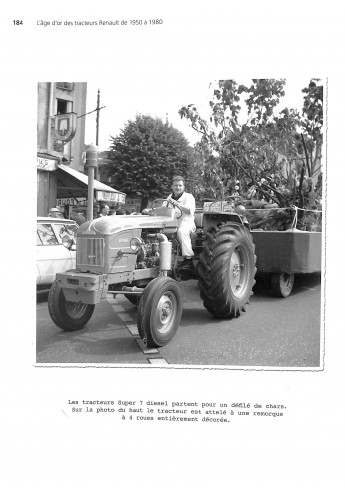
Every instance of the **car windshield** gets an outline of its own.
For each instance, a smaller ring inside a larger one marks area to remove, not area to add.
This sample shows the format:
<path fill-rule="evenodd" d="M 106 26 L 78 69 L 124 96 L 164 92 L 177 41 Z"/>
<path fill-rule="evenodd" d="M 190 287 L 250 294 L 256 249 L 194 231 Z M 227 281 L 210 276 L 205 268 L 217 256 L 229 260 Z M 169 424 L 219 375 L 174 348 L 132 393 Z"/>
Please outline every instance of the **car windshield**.
<path fill-rule="evenodd" d="M 48 224 L 40 223 L 38 224 L 37 225 L 37 233 L 43 245 L 55 245 L 59 243 L 59 242 L 56 236 L 53 228 L 51 224 Z"/>
<path fill-rule="evenodd" d="M 58 233 L 61 238 L 61 240 L 66 236 L 71 237 L 74 241 L 75 239 L 78 226 L 74 224 L 65 224 L 59 223 L 54 225 Z"/>
<path fill-rule="evenodd" d="M 64 237 L 68 237 L 75 241 L 76 234 L 78 227 L 76 224 L 70 223 L 37 223 L 37 245 L 57 245 L 61 243 Z"/>

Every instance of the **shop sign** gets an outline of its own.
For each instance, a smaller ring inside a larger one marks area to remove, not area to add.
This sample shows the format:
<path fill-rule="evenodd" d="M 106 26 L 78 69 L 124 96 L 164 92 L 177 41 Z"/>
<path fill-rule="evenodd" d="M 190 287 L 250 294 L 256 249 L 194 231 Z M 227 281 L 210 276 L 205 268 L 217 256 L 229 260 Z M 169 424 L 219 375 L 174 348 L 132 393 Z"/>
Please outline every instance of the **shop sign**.
<path fill-rule="evenodd" d="M 62 199 L 57 199 L 57 202 L 56 200 L 58 206 L 63 205 L 85 205 L 87 204 L 87 200 L 83 198 L 78 199 L 72 198 L 60 198 Z"/>
<path fill-rule="evenodd" d="M 217 201 L 215 202 L 204 202 L 204 206 L 203 207 L 204 211 L 222 211 L 233 212 L 234 210 L 233 204 L 229 202 L 225 202 Z"/>
<path fill-rule="evenodd" d="M 114 192 L 98 191 L 96 191 L 96 200 L 98 201 L 117 202 L 121 203 L 125 203 L 125 195 Z"/>
<path fill-rule="evenodd" d="M 42 170 L 49 171 L 53 171 L 57 169 L 57 164 L 58 164 L 57 160 L 53 159 L 52 159 L 37 157 L 37 169 Z"/>
<path fill-rule="evenodd" d="M 76 132 L 77 122 L 77 117 L 76 113 L 72 112 L 71 113 L 61 114 L 55 116 L 55 135 L 56 139 L 65 143 L 71 140 L 74 136 Z"/>

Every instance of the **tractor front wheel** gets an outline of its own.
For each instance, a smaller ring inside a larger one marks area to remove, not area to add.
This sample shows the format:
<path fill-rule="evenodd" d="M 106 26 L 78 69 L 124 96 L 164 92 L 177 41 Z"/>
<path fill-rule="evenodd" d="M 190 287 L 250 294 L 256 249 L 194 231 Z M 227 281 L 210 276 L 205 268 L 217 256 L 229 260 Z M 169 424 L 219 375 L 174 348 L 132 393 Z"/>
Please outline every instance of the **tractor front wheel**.
<path fill-rule="evenodd" d="M 168 277 L 164 276 L 153 279 L 145 289 L 139 304 L 137 320 L 138 330 L 141 337 L 149 347 L 161 347 L 170 342 L 179 327 L 182 315 L 182 296 L 180 288 L 176 281 Z"/>
<path fill-rule="evenodd" d="M 62 288 L 59 285 L 58 281 L 55 281 L 51 287 L 48 298 L 48 309 L 51 317 L 55 324 L 61 329 L 67 331 L 72 331 L 82 329 L 90 319 L 94 311 L 95 305 L 66 301 Z"/>

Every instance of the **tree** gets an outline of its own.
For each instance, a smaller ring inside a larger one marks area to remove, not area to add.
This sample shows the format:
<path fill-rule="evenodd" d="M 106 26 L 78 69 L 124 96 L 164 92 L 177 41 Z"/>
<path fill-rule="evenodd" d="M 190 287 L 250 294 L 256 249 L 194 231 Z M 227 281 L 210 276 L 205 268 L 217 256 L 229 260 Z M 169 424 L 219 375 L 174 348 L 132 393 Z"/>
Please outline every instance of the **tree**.
<path fill-rule="evenodd" d="M 199 178 L 195 180 L 201 188 L 202 182 L 207 192 L 217 198 L 230 194 L 253 198 L 282 207 L 290 206 L 294 204 L 303 207 L 306 193 L 310 193 L 310 181 L 306 185 L 303 172 L 305 157 L 303 153 L 303 131 L 309 135 L 309 141 L 315 138 L 322 128 L 322 107 L 320 93 L 311 82 L 308 88 L 304 106 L 303 118 L 295 109 L 285 109 L 278 111 L 277 107 L 284 94 L 285 80 L 265 79 L 254 79 L 249 87 L 231 80 L 219 80 L 213 91 L 213 98 L 209 103 L 211 113 L 208 119 L 202 118 L 194 104 L 183 106 L 179 112 L 181 117 L 189 119 L 193 128 L 201 135 L 200 147 L 204 157 L 204 165 L 200 167 Z M 244 124 L 239 121 L 244 112 L 246 116 Z M 301 169 L 300 176 L 296 174 Z"/>
<path fill-rule="evenodd" d="M 321 84 L 319 79 L 311 79 L 311 80 L 308 86 L 301 91 L 306 94 L 304 97 L 304 103 L 302 113 L 302 125 L 304 136 L 302 142 L 306 160 L 306 166 L 309 177 L 313 177 L 317 172 L 321 170 L 321 164 L 323 137 L 323 87 Z"/>
<path fill-rule="evenodd" d="M 110 149 L 106 153 L 107 165 L 104 166 L 104 175 L 111 178 L 111 184 L 132 197 L 138 196 L 142 197 L 141 209 L 146 207 L 149 200 L 168 195 L 170 191 L 172 177 L 177 174 L 186 177 L 188 167 L 193 157 L 192 149 L 183 134 L 166 121 L 165 123 L 160 119 L 145 115 L 137 115 L 134 121 L 129 120 L 118 137 L 112 137 L 112 143 Z"/>

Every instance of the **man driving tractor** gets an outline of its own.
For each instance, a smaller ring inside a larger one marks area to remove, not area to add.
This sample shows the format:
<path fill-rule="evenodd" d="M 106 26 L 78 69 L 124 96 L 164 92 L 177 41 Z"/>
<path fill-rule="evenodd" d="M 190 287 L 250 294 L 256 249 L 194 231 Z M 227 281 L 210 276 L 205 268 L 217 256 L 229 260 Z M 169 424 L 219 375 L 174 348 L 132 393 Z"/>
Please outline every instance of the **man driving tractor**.
<path fill-rule="evenodd" d="M 183 176 L 175 176 L 172 180 L 172 194 L 169 195 L 167 199 L 167 206 L 170 207 L 176 205 L 181 209 L 182 213 L 181 217 L 178 218 L 178 227 L 177 234 L 182 250 L 182 255 L 184 259 L 181 265 L 184 269 L 188 269 L 193 270 L 193 264 L 192 260 L 194 255 L 192 248 L 191 238 L 191 234 L 196 229 L 194 220 L 195 208 L 195 200 L 192 194 L 185 192 L 185 181 Z"/>
<path fill-rule="evenodd" d="M 172 340 L 181 322 L 183 297 L 179 282 L 194 277 L 194 262 L 196 268 L 201 300 L 209 313 L 217 318 L 229 318 L 238 317 L 248 304 L 255 281 L 256 261 L 253 239 L 247 226 L 243 224 L 241 216 L 231 211 L 205 211 L 202 216 L 202 227 L 198 226 L 198 233 L 192 233 L 196 228 L 194 220 L 195 206 L 194 197 L 185 191 L 184 177 L 176 176 L 172 182 L 172 192 L 167 199 L 157 199 L 160 203 L 153 201 L 147 216 L 116 216 L 105 219 L 92 219 L 82 224 L 77 231 L 76 248 L 76 268 L 58 274 L 49 292 L 48 306 L 50 315 L 55 324 L 63 330 L 70 331 L 84 328 L 92 317 L 96 305 L 110 294 L 123 294 L 138 307 L 137 325 L 140 338 L 150 347 L 162 347 Z M 180 275 L 179 255 L 184 256 L 184 266 Z"/>

